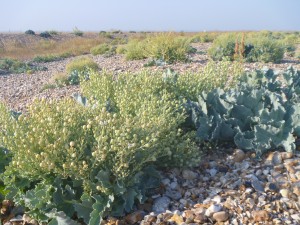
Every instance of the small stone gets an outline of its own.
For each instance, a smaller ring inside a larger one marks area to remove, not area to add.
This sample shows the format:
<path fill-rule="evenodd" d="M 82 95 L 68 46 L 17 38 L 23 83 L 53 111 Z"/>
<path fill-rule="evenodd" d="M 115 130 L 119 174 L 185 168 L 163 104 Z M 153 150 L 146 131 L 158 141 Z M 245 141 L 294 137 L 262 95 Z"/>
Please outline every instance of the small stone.
<path fill-rule="evenodd" d="M 280 193 L 282 196 L 282 197 L 287 198 L 288 198 L 289 194 L 290 193 L 288 189 L 282 189 L 281 188 Z"/>
<path fill-rule="evenodd" d="M 170 188 L 174 190 L 175 189 L 177 188 L 178 184 L 177 182 L 173 182 L 170 184 Z"/>
<path fill-rule="evenodd" d="M 185 206 L 188 202 L 186 199 L 180 199 L 179 202 Z"/>
<path fill-rule="evenodd" d="M 157 219 L 156 216 L 148 215 L 146 215 L 144 219 L 145 221 L 146 222 L 147 222 L 151 224 L 151 223 L 155 223 Z"/>
<path fill-rule="evenodd" d="M 283 152 L 282 151 L 281 156 L 283 160 L 287 159 L 291 159 L 293 157 L 293 153 L 291 152 Z"/>
<path fill-rule="evenodd" d="M 253 188 L 258 192 L 264 192 L 264 188 L 261 182 L 256 178 L 257 179 L 252 179 L 252 182 L 251 183 Z"/>
<path fill-rule="evenodd" d="M 193 211 L 191 210 L 186 210 L 185 212 L 184 210 L 184 215 L 183 213 L 184 217 L 189 218 L 194 218 L 195 215 Z"/>
<path fill-rule="evenodd" d="M 174 200 L 180 200 L 178 199 L 182 198 L 182 194 L 178 191 L 176 190 L 172 190 L 168 189 L 165 194 L 165 195 Z"/>
<path fill-rule="evenodd" d="M 291 217 L 292 219 L 298 221 L 296 222 L 300 222 L 300 217 L 299 213 L 297 214 L 292 214 Z"/>
<path fill-rule="evenodd" d="M 276 184 L 274 183 L 267 183 L 265 187 L 265 192 L 269 191 L 273 192 L 277 192 L 278 190 L 278 188 Z"/>
<path fill-rule="evenodd" d="M 269 219 L 269 215 L 267 211 L 263 210 L 259 210 L 257 211 L 253 211 L 252 214 L 253 218 L 255 222 L 261 222 L 268 221 Z"/>
<path fill-rule="evenodd" d="M 162 180 L 162 184 L 165 184 L 163 185 L 168 186 L 170 183 L 170 179 L 166 178 Z"/>
<path fill-rule="evenodd" d="M 271 152 L 268 156 L 266 161 L 270 162 L 272 165 L 278 165 L 282 163 L 282 157 L 280 153 L 278 152 Z"/>
<path fill-rule="evenodd" d="M 184 222 L 183 218 L 181 218 L 183 217 L 176 214 L 175 214 L 167 221 L 171 222 L 175 222 L 176 224 L 180 224 Z"/>
<path fill-rule="evenodd" d="M 194 172 L 190 170 L 183 170 L 182 175 L 183 178 L 187 180 L 192 180 L 196 178 L 197 177 L 197 173 Z"/>
<path fill-rule="evenodd" d="M 201 224 L 206 222 L 207 221 L 207 217 L 205 215 L 201 214 L 197 214 L 194 219 L 194 222 L 197 223 Z"/>
<path fill-rule="evenodd" d="M 143 212 L 141 211 L 137 211 L 135 212 L 134 212 L 130 214 L 125 217 L 125 221 L 130 224 L 134 224 L 143 220 L 144 216 Z"/>
<path fill-rule="evenodd" d="M 15 217 L 11 219 L 10 218 L 10 222 L 23 222 L 23 216 L 19 215 Z"/>
<path fill-rule="evenodd" d="M 222 206 L 217 204 L 213 204 L 206 210 L 205 215 L 205 216 L 210 217 L 215 213 L 220 211 L 222 210 Z"/>
<path fill-rule="evenodd" d="M 275 219 L 274 218 L 272 222 L 274 223 L 272 224 L 281 224 L 282 222 L 280 219 L 276 218 Z"/>
<path fill-rule="evenodd" d="M 269 169 L 265 169 L 264 171 L 263 169 L 263 174 L 267 176 L 269 174 L 270 170 Z"/>
<path fill-rule="evenodd" d="M 246 154 L 241 150 L 240 149 L 236 149 L 233 154 L 233 161 L 236 162 L 241 162 L 246 158 Z"/>
<path fill-rule="evenodd" d="M 209 172 L 210 176 L 211 174 L 211 177 L 213 177 L 217 174 L 218 170 L 217 170 L 213 168 L 214 169 L 210 169 Z"/>
<path fill-rule="evenodd" d="M 293 189 L 293 193 L 297 195 L 299 198 L 300 196 L 300 187 L 298 186 L 294 186 Z"/>
<path fill-rule="evenodd" d="M 221 212 L 217 212 L 213 214 L 213 218 L 218 222 L 223 222 L 227 220 L 228 220 L 229 216 L 227 212 L 223 211 L 219 211 Z"/>
<path fill-rule="evenodd" d="M 218 172 L 225 173 L 227 173 L 229 170 L 230 169 L 226 166 L 220 165 L 218 167 Z"/>
<path fill-rule="evenodd" d="M 221 196 L 217 195 L 211 200 L 213 201 L 217 204 L 220 204 L 222 200 Z"/>
<path fill-rule="evenodd" d="M 156 199 L 155 198 L 152 208 L 153 212 L 157 213 L 157 214 L 165 212 L 168 208 L 171 201 L 170 198 L 169 198 L 165 196 L 161 197 L 160 197 Z"/>

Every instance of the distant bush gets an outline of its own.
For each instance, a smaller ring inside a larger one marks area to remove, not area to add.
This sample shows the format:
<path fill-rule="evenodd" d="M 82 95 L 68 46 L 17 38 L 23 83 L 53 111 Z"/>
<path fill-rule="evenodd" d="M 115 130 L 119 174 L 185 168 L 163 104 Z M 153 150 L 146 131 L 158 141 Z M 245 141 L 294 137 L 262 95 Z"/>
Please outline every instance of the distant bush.
<path fill-rule="evenodd" d="M 128 43 L 128 39 L 124 37 L 116 37 L 111 41 L 110 42 L 111 46 L 112 45 L 127 44 Z"/>
<path fill-rule="evenodd" d="M 83 36 L 84 32 L 83 34 L 83 31 L 79 30 L 76 26 L 73 30 L 73 34 L 77 36 L 81 36 L 79 37 Z"/>
<path fill-rule="evenodd" d="M 50 33 L 48 34 L 54 35 L 58 35 L 58 32 L 54 30 L 52 30 L 48 32 Z"/>
<path fill-rule="evenodd" d="M 76 59 L 72 61 L 66 65 L 66 70 L 67 74 L 69 74 L 73 71 L 75 70 L 79 72 L 83 72 L 89 69 L 92 70 L 97 71 L 98 69 L 98 64 L 91 59 L 92 58 L 86 57 L 82 57 L 77 59 Z"/>
<path fill-rule="evenodd" d="M 115 30 L 111 32 L 114 34 L 119 34 L 123 32 L 120 30 Z"/>
<path fill-rule="evenodd" d="M 50 55 L 38 56 L 34 57 L 32 61 L 35 62 L 49 62 L 58 61 L 69 57 L 73 55 L 70 53 L 63 53 L 65 54 L 55 55 Z"/>
<path fill-rule="evenodd" d="M 68 74 L 64 73 L 57 73 L 53 75 L 51 79 L 51 81 L 55 83 L 56 87 L 61 87 L 69 85 Z"/>
<path fill-rule="evenodd" d="M 213 42 L 219 34 L 220 33 L 212 33 L 208 32 L 210 33 L 203 32 L 205 33 L 200 33 L 192 37 L 191 40 L 192 43 L 204 43 Z"/>
<path fill-rule="evenodd" d="M 31 35 L 35 35 L 35 32 L 32 30 L 28 30 L 24 32 L 26 33 L 25 34 Z"/>
<path fill-rule="evenodd" d="M 125 56 L 126 60 L 138 60 L 147 58 L 145 51 L 145 43 L 143 41 L 135 40 L 130 40 L 126 47 L 126 51 Z"/>
<path fill-rule="evenodd" d="M 114 38 L 113 34 L 112 34 L 109 32 L 104 31 L 100 31 L 99 34 L 101 36 L 109 39 L 113 39 Z"/>
<path fill-rule="evenodd" d="M 126 45 L 118 45 L 116 49 L 116 53 L 119 54 L 126 54 L 127 48 L 126 50 Z"/>
<path fill-rule="evenodd" d="M 187 59 L 187 54 L 189 53 L 190 47 L 190 43 L 188 39 L 187 38 L 179 37 L 172 33 L 162 33 L 155 36 L 147 38 L 145 42 L 146 49 L 145 47 L 146 53 L 145 51 L 146 56 L 155 59 L 160 59 L 168 63 L 172 63 L 178 61 L 186 61 Z"/>
<path fill-rule="evenodd" d="M 187 38 L 179 37 L 172 33 L 162 33 L 154 36 L 151 36 L 145 39 L 140 41 L 134 40 L 129 41 L 127 46 L 126 57 L 127 60 L 132 60 L 136 59 L 151 58 L 157 60 L 162 60 L 168 63 L 172 63 L 178 61 L 186 61 L 189 53 L 193 51 Z"/>
<path fill-rule="evenodd" d="M 213 45 L 209 48 L 208 53 L 211 58 L 218 61 L 225 59 L 228 60 L 242 59 L 249 62 L 274 62 L 276 63 L 281 61 L 284 53 L 284 49 L 280 42 L 273 38 L 269 32 L 262 32 L 264 33 L 254 35 L 252 34 L 247 38 L 245 40 L 245 36 L 234 34 L 233 33 L 220 35 L 213 43 Z"/>
<path fill-rule="evenodd" d="M 4 59 L 0 59 L 0 70 L 11 73 L 31 73 L 34 71 L 38 71 L 45 70 L 48 68 L 35 66 L 29 63 L 22 62 L 18 60 L 10 59 L 6 58 Z"/>
<path fill-rule="evenodd" d="M 277 41 L 271 38 L 265 37 L 260 37 L 258 38 L 252 38 L 254 39 L 248 41 L 253 47 L 251 50 L 245 57 L 247 62 L 273 62 L 277 63 L 281 61 L 283 59 L 284 53 L 284 47 Z"/>
<path fill-rule="evenodd" d="M 91 49 L 90 51 L 92 55 L 104 55 L 109 56 L 114 55 L 116 51 L 116 47 L 112 46 L 108 44 L 104 43 L 92 48 Z"/>
<path fill-rule="evenodd" d="M 39 36 L 45 38 L 50 38 L 51 36 L 51 34 L 47 31 L 40 33 Z"/>

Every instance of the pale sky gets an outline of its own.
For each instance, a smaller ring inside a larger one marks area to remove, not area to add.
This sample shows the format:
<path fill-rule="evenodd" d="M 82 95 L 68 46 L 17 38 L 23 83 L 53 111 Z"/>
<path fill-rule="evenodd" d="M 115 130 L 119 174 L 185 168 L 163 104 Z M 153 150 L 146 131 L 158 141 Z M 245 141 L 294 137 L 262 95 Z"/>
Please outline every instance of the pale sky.
<path fill-rule="evenodd" d="M 54 30 L 61 31 L 71 31 L 76 27 L 81 30 L 85 31 L 118 30 L 128 31 L 132 30 L 139 31 L 210 31 L 217 30 L 221 31 L 232 30 L 295 30 L 300 31 L 300 0 L 186 0 L 95 0 L 0 0 L 0 31 L 25 31 L 29 29 L 36 31 Z"/>

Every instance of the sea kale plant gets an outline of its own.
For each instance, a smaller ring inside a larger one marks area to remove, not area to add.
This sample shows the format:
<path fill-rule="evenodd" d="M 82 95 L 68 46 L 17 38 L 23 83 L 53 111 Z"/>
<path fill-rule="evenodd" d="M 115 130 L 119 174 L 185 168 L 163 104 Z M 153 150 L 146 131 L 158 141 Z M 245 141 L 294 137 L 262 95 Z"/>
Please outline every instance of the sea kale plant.
<path fill-rule="evenodd" d="M 299 96 L 300 90 L 299 86 L 300 82 L 300 72 L 289 68 L 279 80 L 278 75 L 271 70 L 263 70 L 253 72 L 244 76 L 236 87 L 226 91 L 222 89 L 218 88 L 206 93 L 204 92 L 200 94 L 197 101 L 193 101 L 188 102 L 187 107 L 190 113 L 190 118 L 193 122 L 198 138 L 208 141 L 233 141 L 237 147 L 246 150 L 256 151 L 260 155 L 266 151 L 275 148 L 282 148 L 288 151 L 295 151 L 295 140 L 293 134 L 300 135 L 299 129 L 300 123 L 300 105 Z"/>

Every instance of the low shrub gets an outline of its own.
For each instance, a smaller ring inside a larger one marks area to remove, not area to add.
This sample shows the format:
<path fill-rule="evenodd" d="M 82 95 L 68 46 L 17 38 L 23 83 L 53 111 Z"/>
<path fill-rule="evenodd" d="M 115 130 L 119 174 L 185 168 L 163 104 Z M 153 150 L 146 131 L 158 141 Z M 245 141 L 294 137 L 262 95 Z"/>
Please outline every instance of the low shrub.
<path fill-rule="evenodd" d="M 126 54 L 126 50 L 127 51 L 126 45 L 118 45 L 116 49 L 116 53 L 119 54 Z"/>
<path fill-rule="evenodd" d="M 234 59 L 235 49 L 236 37 L 235 35 L 230 33 L 231 34 L 225 34 L 221 35 L 215 40 L 214 41 L 212 45 L 208 50 L 208 54 L 213 60 L 218 61 L 225 59 L 223 58 L 230 59 L 232 62 Z"/>
<path fill-rule="evenodd" d="M 272 37 L 272 33 L 267 32 L 254 35 L 252 33 L 249 37 L 245 39 L 244 35 L 239 35 L 232 33 L 220 35 L 213 43 L 213 45 L 209 48 L 208 53 L 210 57 L 214 60 L 222 60 L 224 59 L 232 61 L 238 59 L 243 59 L 249 62 L 274 62 L 276 63 L 281 61 L 283 57 L 284 53 L 284 47 L 277 40 Z"/>
<path fill-rule="evenodd" d="M 248 41 L 253 47 L 251 51 L 246 55 L 246 61 L 251 62 L 265 62 L 265 63 L 269 62 L 273 62 L 277 63 L 281 61 L 283 59 L 284 53 L 284 47 L 277 41 L 271 38 L 263 37 L 259 37 Z"/>
<path fill-rule="evenodd" d="M 220 33 L 214 33 L 208 32 L 210 33 L 202 32 L 204 33 L 200 33 L 196 35 L 191 38 L 191 43 L 205 43 L 212 42 L 216 39 L 219 34 Z"/>
<path fill-rule="evenodd" d="M 68 74 L 64 73 L 57 73 L 53 75 L 51 79 L 51 83 L 53 83 L 57 86 L 55 87 L 61 87 L 69 85 L 69 81 L 68 77 L 69 78 Z"/>
<path fill-rule="evenodd" d="M 69 74 L 73 71 L 75 70 L 79 72 L 82 72 L 88 70 L 92 70 L 97 71 L 98 69 L 98 64 L 91 59 L 92 58 L 86 57 L 81 57 L 72 61 L 66 65 L 66 70 L 67 74 Z"/>
<path fill-rule="evenodd" d="M 59 33 L 59 32 L 54 30 L 50 30 L 49 33 L 51 35 L 58 35 Z"/>
<path fill-rule="evenodd" d="M 36 56 L 31 60 L 34 62 L 45 62 L 43 63 L 48 62 L 58 61 L 72 56 L 72 54 L 68 53 L 63 53 L 65 54 L 55 55 L 48 55 L 40 56 Z"/>
<path fill-rule="evenodd" d="M 130 40 L 126 47 L 126 51 L 125 56 L 126 60 L 138 60 L 147 58 L 146 54 L 145 53 L 145 43 L 143 41 L 135 40 Z"/>
<path fill-rule="evenodd" d="M 141 41 L 133 40 L 129 41 L 127 48 L 126 55 L 126 59 L 129 60 L 148 58 L 151 58 L 157 60 L 162 60 L 168 63 L 173 63 L 177 61 L 186 61 L 189 53 L 191 49 L 189 43 L 188 39 L 182 37 L 178 37 L 172 33 L 163 33 L 151 36 Z"/>
<path fill-rule="evenodd" d="M 145 52 L 146 56 L 155 59 L 160 59 L 168 63 L 173 63 L 177 61 L 186 61 L 187 59 L 187 53 L 188 55 L 190 48 L 190 44 L 187 38 L 178 37 L 172 33 L 162 33 L 155 36 L 147 38 L 145 41 L 145 47 L 146 45 Z"/>
<path fill-rule="evenodd" d="M 108 56 L 114 55 L 116 52 L 116 47 L 108 44 L 106 43 L 104 43 L 92 48 L 91 49 L 90 51 L 92 55 L 104 55 L 104 54 Z"/>
<path fill-rule="evenodd" d="M 8 197 L 13 199 L 16 204 L 23 205 L 29 210 L 28 214 L 40 221 L 52 220 L 55 224 L 62 219 L 69 222 L 71 218 L 80 219 L 87 224 L 95 225 L 101 223 L 103 216 L 119 216 L 133 209 L 135 201 L 143 203 L 148 193 L 159 185 L 159 175 L 152 166 L 175 167 L 187 165 L 192 166 L 199 162 L 199 151 L 191 140 L 193 133 L 184 134 L 180 128 L 185 119 L 185 112 L 180 101 L 175 98 L 172 92 L 172 83 L 158 75 L 142 72 L 138 74 L 121 74 L 115 79 L 112 74 L 90 72 L 90 79 L 81 81 L 82 93 L 88 98 L 76 97 L 82 101 L 82 105 L 71 99 L 60 100 L 48 102 L 44 100 L 35 101 L 28 109 L 28 113 L 22 115 L 17 119 L 11 119 L 5 111 L 0 118 L 0 139 L 5 147 L 12 151 L 13 157 L 3 176 L 5 185 L 10 192 Z"/>
<path fill-rule="evenodd" d="M 43 71 L 48 69 L 45 67 L 41 67 L 32 65 L 31 63 L 27 63 L 19 61 L 19 60 L 10 59 L 4 58 L 6 59 L 0 59 L 0 70 L 2 70 L 9 73 L 26 73 L 32 71 Z"/>
<path fill-rule="evenodd" d="M 28 30 L 24 32 L 26 33 L 25 34 L 31 35 L 35 35 L 35 32 L 32 30 Z"/>
<path fill-rule="evenodd" d="M 51 36 L 51 34 L 47 31 L 40 33 L 39 36 L 45 38 L 50 38 Z"/>
<path fill-rule="evenodd" d="M 82 32 L 84 31 L 79 30 L 76 26 L 73 30 L 73 33 L 74 35 L 82 37 L 84 33 Z"/>

